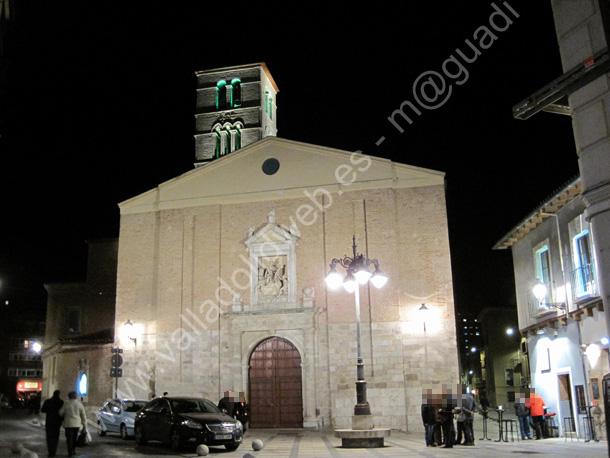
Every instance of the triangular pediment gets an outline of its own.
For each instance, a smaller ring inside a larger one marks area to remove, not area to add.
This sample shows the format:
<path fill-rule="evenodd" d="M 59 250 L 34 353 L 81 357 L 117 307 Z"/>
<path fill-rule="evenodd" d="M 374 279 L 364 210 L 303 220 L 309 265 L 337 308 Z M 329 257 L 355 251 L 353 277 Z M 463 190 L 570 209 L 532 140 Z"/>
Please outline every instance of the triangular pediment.
<path fill-rule="evenodd" d="M 275 210 L 272 210 L 267 216 L 267 223 L 257 229 L 251 228 L 247 238 L 245 244 L 250 247 L 254 245 L 270 243 L 272 244 L 285 243 L 285 242 L 292 243 L 299 239 L 295 229 L 290 229 L 276 223 L 275 214 Z"/>
<path fill-rule="evenodd" d="M 188 172 L 161 184 L 155 188 L 119 204 L 122 214 L 147 212 L 156 210 L 208 205 L 302 197 L 305 192 L 313 193 L 321 188 L 329 192 L 345 192 L 353 190 L 384 188 L 418 187 L 444 184 L 444 176 L 442 172 L 405 165 L 381 158 L 273 137 L 267 137 L 262 140 Z M 265 174 L 263 164 L 270 159 L 275 159 L 279 167 L 274 174 Z"/>

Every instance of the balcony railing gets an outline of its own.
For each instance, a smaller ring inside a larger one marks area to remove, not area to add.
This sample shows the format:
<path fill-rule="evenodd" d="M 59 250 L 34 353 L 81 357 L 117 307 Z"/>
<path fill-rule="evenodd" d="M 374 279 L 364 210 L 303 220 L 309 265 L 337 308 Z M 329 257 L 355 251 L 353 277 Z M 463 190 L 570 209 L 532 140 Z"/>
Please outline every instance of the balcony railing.
<path fill-rule="evenodd" d="M 553 291 L 551 283 L 545 285 L 547 289 L 547 296 L 540 301 L 531 291 L 529 294 L 528 298 L 530 317 L 537 318 L 548 315 L 552 313 L 565 312 L 566 308 L 565 302 L 558 303 L 553 301 Z"/>
<path fill-rule="evenodd" d="M 581 302 L 590 298 L 599 296 L 599 292 L 595 267 L 592 263 L 586 265 L 574 270 L 571 275 L 572 285 L 572 298 L 575 303 Z"/>

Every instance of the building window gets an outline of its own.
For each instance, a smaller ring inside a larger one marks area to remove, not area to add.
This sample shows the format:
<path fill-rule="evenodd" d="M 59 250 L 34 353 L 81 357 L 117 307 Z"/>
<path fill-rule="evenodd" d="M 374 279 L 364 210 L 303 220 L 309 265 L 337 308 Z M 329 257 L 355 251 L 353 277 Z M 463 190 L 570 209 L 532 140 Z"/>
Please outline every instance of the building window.
<path fill-rule="evenodd" d="M 273 119 L 273 98 L 271 94 L 268 99 L 269 106 L 268 109 L 269 118 L 272 119 Z"/>
<path fill-rule="evenodd" d="M 221 151 L 221 145 L 222 141 L 221 134 L 218 128 L 214 131 L 215 147 L 215 151 L 214 153 L 216 158 L 220 157 Z"/>
<path fill-rule="evenodd" d="M 228 154 L 231 152 L 231 145 L 232 139 L 231 130 L 229 126 L 225 126 L 225 128 L 223 132 L 224 138 L 224 142 L 223 155 Z"/>
<path fill-rule="evenodd" d="M 538 246 L 534 251 L 534 258 L 536 281 L 541 284 L 545 285 L 547 293 L 545 297 L 541 302 L 540 307 L 550 303 L 552 279 L 549 248 L 547 241 Z"/>
<path fill-rule="evenodd" d="M 214 150 L 215 157 L 218 158 L 238 149 L 242 147 L 242 134 L 243 124 L 240 120 L 233 123 L 227 122 L 221 125 L 219 122 L 212 127 L 212 132 L 214 136 L 215 145 Z"/>
<path fill-rule="evenodd" d="M 241 130 L 239 126 L 236 126 L 235 129 L 234 145 L 234 149 L 236 150 L 241 148 Z"/>
<path fill-rule="evenodd" d="M 265 113 L 269 114 L 268 112 L 268 108 L 269 92 L 267 91 L 265 91 L 264 101 L 263 108 Z"/>
<path fill-rule="evenodd" d="M 231 82 L 230 107 L 235 108 L 240 107 L 242 103 L 241 100 L 241 82 L 239 78 L 234 78 Z"/>
<path fill-rule="evenodd" d="M 588 229 L 586 229 L 573 237 L 572 241 L 573 255 L 573 259 L 575 268 L 573 272 L 574 292 L 576 298 L 579 298 L 594 295 L 596 292 L 594 264 L 592 256 L 590 237 Z"/>
<path fill-rule="evenodd" d="M 67 333 L 71 334 L 75 334 L 80 333 L 81 329 L 81 318 L 79 309 L 68 309 L 66 315 L 66 327 Z"/>
<path fill-rule="evenodd" d="M 216 89 L 216 110 L 225 110 L 227 103 L 226 96 L 227 88 L 227 84 L 225 80 L 221 80 L 217 82 Z"/>
<path fill-rule="evenodd" d="M 76 386 L 76 390 L 79 396 L 82 397 L 87 397 L 88 393 L 88 378 L 86 372 L 81 372 L 78 377 L 77 379 Z"/>
<path fill-rule="evenodd" d="M 507 386 L 514 386 L 514 369 L 510 368 L 506 368 L 505 371 L 505 382 Z"/>

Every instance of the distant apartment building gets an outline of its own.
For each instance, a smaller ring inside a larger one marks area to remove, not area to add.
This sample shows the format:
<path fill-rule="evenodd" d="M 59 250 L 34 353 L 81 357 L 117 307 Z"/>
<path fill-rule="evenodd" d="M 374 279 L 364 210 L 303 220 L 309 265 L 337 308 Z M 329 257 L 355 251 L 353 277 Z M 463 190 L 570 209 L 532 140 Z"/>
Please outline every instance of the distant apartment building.
<path fill-rule="evenodd" d="M 526 352 L 521 351 L 527 347 L 521 345 L 521 337 L 518 329 L 517 310 L 512 307 L 487 307 L 480 312 L 478 318 L 481 328 L 480 358 L 481 376 L 478 388 L 480 395 L 486 397 L 492 407 L 502 406 L 506 411 L 512 411 L 517 393 L 524 393 L 529 385 L 529 366 Z"/>
<path fill-rule="evenodd" d="M 2 320 L 2 331 L 0 337 L 0 391 L 9 401 L 13 406 L 25 406 L 31 395 L 40 393 L 42 385 L 42 370 L 41 351 L 43 342 L 44 322 L 41 317 L 36 317 L 28 311 L 17 314 L 11 310 L 12 305 L 4 305 Z"/>
<path fill-rule="evenodd" d="M 476 314 L 458 312 L 456 315 L 456 332 L 461 370 L 460 377 L 463 383 L 473 388 L 477 385 L 481 375 L 480 370 L 480 351 L 482 340 L 480 323 Z"/>

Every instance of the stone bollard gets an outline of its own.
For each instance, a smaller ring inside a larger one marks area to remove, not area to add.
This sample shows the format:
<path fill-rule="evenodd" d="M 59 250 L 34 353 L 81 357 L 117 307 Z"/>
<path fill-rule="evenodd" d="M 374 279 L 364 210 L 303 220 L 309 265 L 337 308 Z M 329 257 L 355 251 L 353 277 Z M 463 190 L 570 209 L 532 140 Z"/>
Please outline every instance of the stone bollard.
<path fill-rule="evenodd" d="M 260 439 L 256 439 L 252 441 L 252 449 L 255 451 L 259 451 L 263 449 L 264 445 L 263 441 Z"/>
<path fill-rule="evenodd" d="M 204 444 L 199 444 L 196 449 L 196 452 L 198 456 L 208 456 L 209 454 L 209 448 Z"/>
<path fill-rule="evenodd" d="M 21 458 L 39 458 L 37 453 L 34 452 L 30 450 L 24 448 L 21 450 L 20 457 Z"/>

